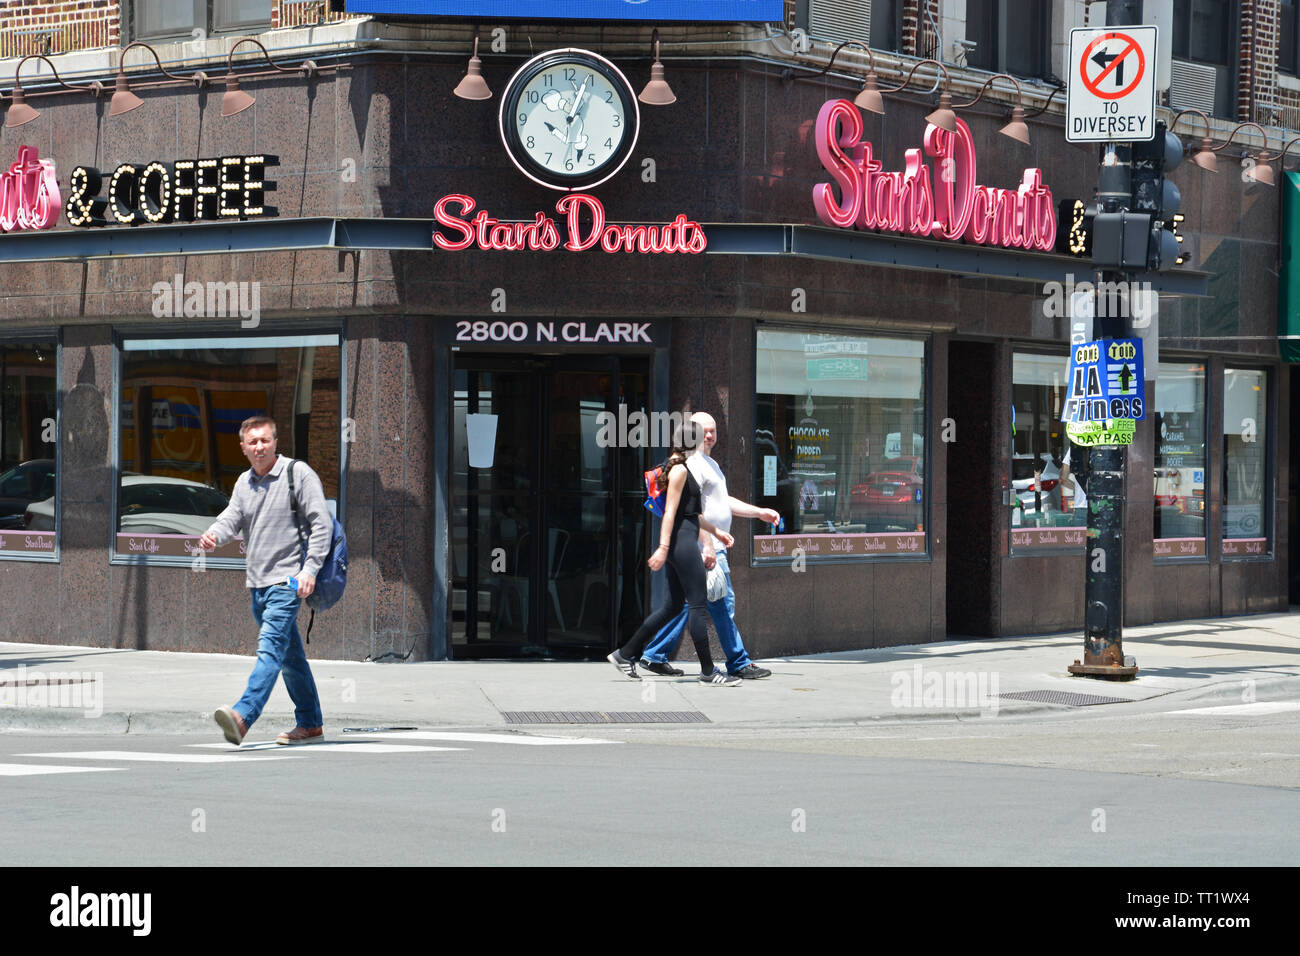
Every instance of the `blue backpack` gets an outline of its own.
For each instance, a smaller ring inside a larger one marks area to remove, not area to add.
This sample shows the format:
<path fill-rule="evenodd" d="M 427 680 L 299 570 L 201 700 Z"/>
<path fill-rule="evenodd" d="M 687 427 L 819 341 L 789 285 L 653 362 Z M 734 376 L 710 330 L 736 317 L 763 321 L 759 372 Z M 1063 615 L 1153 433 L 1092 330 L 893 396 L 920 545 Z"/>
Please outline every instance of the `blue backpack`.
<path fill-rule="evenodd" d="M 644 472 L 647 494 L 647 498 L 644 503 L 644 507 L 657 517 L 663 518 L 667 495 L 667 480 L 662 476 L 660 466 Z"/>
<path fill-rule="evenodd" d="M 348 548 L 344 530 L 336 518 L 331 518 L 332 526 L 330 546 L 317 574 L 313 593 L 305 601 L 312 611 L 306 637 L 308 643 L 316 611 L 329 609 L 340 600 L 346 587 L 348 563 Z M 293 474 L 295 460 L 291 459 L 287 466 L 291 506 L 304 560 L 306 559 L 307 539 L 301 524 Z"/>

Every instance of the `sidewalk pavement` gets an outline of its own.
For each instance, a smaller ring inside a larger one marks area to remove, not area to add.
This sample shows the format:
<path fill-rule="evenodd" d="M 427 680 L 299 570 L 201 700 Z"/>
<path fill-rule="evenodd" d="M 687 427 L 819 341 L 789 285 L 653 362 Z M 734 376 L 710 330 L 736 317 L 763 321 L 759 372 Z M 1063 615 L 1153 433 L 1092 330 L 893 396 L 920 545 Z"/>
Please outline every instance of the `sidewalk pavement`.
<path fill-rule="evenodd" d="M 774 675 L 733 688 L 698 684 L 694 663 L 682 663 L 687 677 L 625 680 L 607 662 L 489 662 L 377 663 L 311 660 L 329 735 L 350 727 L 505 727 L 549 734 L 579 727 L 590 733 L 594 723 L 513 724 L 506 712 L 699 712 L 713 724 L 734 727 L 791 727 L 939 719 L 978 719 L 1075 712 L 1080 708 L 1039 692 L 1034 700 L 1005 696 L 1044 691 L 1118 698 L 1148 710 L 1260 701 L 1300 701 L 1300 608 L 1291 613 L 1184 621 L 1125 629 L 1124 650 L 1141 668 L 1136 681 L 1118 682 L 1071 677 L 1065 667 L 1082 657 L 1082 633 L 946 642 L 763 660 Z M 211 717 L 215 708 L 238 700 L 252 668 L 253 656 L 0 643 L 0 731 L 40 733 L 219 733 Z M 293 723 L 293 708 L 280 680 L 254 734 L 288 729 Z"/>

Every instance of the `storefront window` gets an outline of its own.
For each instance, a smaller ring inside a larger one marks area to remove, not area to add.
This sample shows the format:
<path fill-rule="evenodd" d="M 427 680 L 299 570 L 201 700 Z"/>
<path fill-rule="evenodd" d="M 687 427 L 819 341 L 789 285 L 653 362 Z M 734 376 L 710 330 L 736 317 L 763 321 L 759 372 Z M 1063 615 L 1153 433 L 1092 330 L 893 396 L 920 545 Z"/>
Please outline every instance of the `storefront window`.
<path fill-rule="evenodd" d="M 1267 466 L 1267 379 L 1264 370 L 1235 369 L 1227 368 L 1224 375 L 1224 451 L 1222 552 L 1224 556 L 1261 555 L 1267 553 L 1267 500 L 1270 476 Z"/>
<path fill-rule="evenodd" d="M 1155 436 L 1153 547 L 1155 557 L 1192 557 L 1205 555 L 1205 504 L 1206 446 L 1205 372 L 1203 362 L 1159 363 L 1152 420 Z"/>
<path fill-rule="evenodd" d="M 925 553 L 925 343 L 912 339 L 760 329 L 757 334 L 756 407 L 754 450 L 754 502 L 780 512 L 785 532 L 754 534 L 754 557 L 789 559 L 796 547 L 808 558 Z"/>
<path fill-rule="evenodd" d="M 52 343 L 0 345 L 0 555 L 28 557 L 55 555 L 57 410 L 56 346 Z"/>
<path fill-rule="evenodd" d="M 1017 353 L 1013 355 L 1012 434 L 1011 544 L 1014 552 L 1058 549 L 1079 550 L 1085 543 L 1087 519 L 1086 476 L 1087 452 L 1068 443 L 1061 415 L 1067 389 L 1068 356 Z"/>
<path fill-rule="evenodd" d="M 284 336 L 131 340 L 123 343 L 119 423 L 120 482 L 117 505 L 116 555 L 125 558 L 191 559 L 198 555 L 197 540 L 227 504 L 235 482 L 249 464 L 240 449 L 239 426 L 248 417 L 267 414 L 276 421 L 279 453 L 308 462 L 320 476 L 331 509 L 336 515 L 340 480 L 340 348 L 337 334 Z M 214 559 L 243 559 L 243 541 L 238 539 L 215 552 Z"/>

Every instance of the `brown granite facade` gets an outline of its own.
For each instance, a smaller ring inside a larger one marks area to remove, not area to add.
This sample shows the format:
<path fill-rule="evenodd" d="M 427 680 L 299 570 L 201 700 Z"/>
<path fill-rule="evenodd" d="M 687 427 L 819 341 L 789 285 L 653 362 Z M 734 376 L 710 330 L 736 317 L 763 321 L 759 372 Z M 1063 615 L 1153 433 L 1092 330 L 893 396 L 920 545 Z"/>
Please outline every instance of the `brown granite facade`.
<path fill-rule="evenodd" d="M 242 572 L 111 563 L 116 347 L 121 336 L 157 329 L 150 288 L 161 279 L 259 281 L 264 331 L 338 331 L 345 344 L 335 375 L 356 434 L 348 446 L 343 504 L 353 561 L 343 604 L 318 618 L 309 653 L 321 657 L 426 659 L 449 655 L 449 373 L 455 362 L 446 335 L 458 320 L 493 319 L 494 290 L 505 289 L 509 319 L 669 320 L 671 329 L 668 407 L 711 410 L 721 426 L 718 458 L 739 497 L 752 498 L 754 406 L 756 324 L 912 332 L 927 336 L 927 547 L 924 554 L 809 564 L 807 572 L 751 564 L 751 536 L 741 521 L 732 559 L 740 627 L 755 657 L 934 641 L 953 633 L 1003 635 L 1079 628 L 1082 620 L 1084 557 L 1011 553 L 1007 487 L 1011 351 L 1020 346 L 1065 346 L 1065 320 L 1043 315 L 1041 285 L 1005 279 L 787 257 L 567 254 L 558 270 L 554 253 L 285 251 L 0 265 L 0 336 L 46 330 L 61 341 L 60 546 L 58 562 L 0 559 L 0 637 L 12 641 L 247 653 L 252 633 Z M 500 219 L 530 220 L 559 196 L 522 178 L 501 152 L 496 104 L 454 98 L 464 58 L 356 53 L 310 82 L 291 77 L 249 81 L 256 106 L 223 120 L 217 90 L 146 90 L 144 107 L 116 118 L 88 98 L 48 97 L 36 122 L 0 132 L 0 161 L 31 144 L 58 165 L 62 185 L 73 166 L 255 153 L 275 154 L 279 217 L 429 218 L 440 196 L 464 192 Z M 1258 364 L 1272 375 L 1272 545 L 1267 557 L 1222 558 L 1215 472 L 1223 422 L 1211 422 L 1208 554 L 1196 563 L 1169 565 L 1151 553 L 1153 436 L 1140 427 L 1128 468 L 1127 622 L 1283 609 L 1287 605 L 1289 375 L 1276 350 L 1277 194 L 1229 175 L 1202 178 L 1189 162 L 1177 171 L 1194 267 L 1211 272 L 1209 298 L 1161 301 L 1162 350 L 1208 361 L 1212 416 L 1225 361 Z M 614 221 L 667 223 L 680 213 L 706 223 L 815 223 L 810 189 L 826 179 L 813 146 L 813 122 L 824 100 L 856 92 L 841 80 L 788 80 L 778 65 L 744 59 L 672 64 L 676 105 L 643 109 L 640 143 L 622 174 L 595 190 Z M 980 183 L 1014 187 L 1025 167 L 1040 166 L 1056 197 L 1090 197 L 1096 180 L 1095 154 L 1064 144 L 1060 118 L 1031 121 L 1031 147 L 998 137 L 1005 110 L 987 101 L 963 116 L 975 134 Z M 886 169 L 902 168 L 905 149 L 919 146 L 930 101 L 890 97 L 887 117 L 867 116 L 867 130 Z M 500 92 L 519 59 L 486 61 L 485 78 Z M 648 61 L 619 58 L 629 77 L 648 74 Z M 956 444 L 940 441 L 940 421 L 956 420 Z M 806 314 L 791 313 L 795 288 L 806 294 Z"/>

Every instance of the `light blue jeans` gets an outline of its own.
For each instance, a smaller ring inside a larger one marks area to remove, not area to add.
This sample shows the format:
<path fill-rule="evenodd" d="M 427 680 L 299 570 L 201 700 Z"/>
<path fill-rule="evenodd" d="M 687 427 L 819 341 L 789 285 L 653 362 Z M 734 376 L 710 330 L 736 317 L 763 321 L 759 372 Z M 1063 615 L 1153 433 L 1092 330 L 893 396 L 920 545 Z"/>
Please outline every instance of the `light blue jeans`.
<path fill-rule="evenodd" d="M 305 654 L 296 622 L 301 600 L 294 591 L 283 584 L 250 590 L 253 616 L 260 628 L 256 663 L 243 696 L 234 707 L 249 729 L 259 717 L 274 687 L 278 675 L 283 672 L 285 686 L 295 706 L 295 717 L 298 725 L 307 728 L 322 727 L 323 721 L 318 693 Z"/>
<path fill-rule="evenodd" d="M 735 621 L 735 596 L 725 549 L 719 549 L 715 554 L 726 579 L 728 593 L 722 598 L 708 603 L 707 609 L 713 621 L 719 637 L 719 641 L 726 657 L 728 673 L 738 673 L 752 663 L 745 649 Z M 688 612 L 684 607 L 680 614 L 670 621 L 651 641 L 642 654 L 641 660 L 649 662 L 666 663 L 669 655 L 674 651 L 686 628 Z"/>

